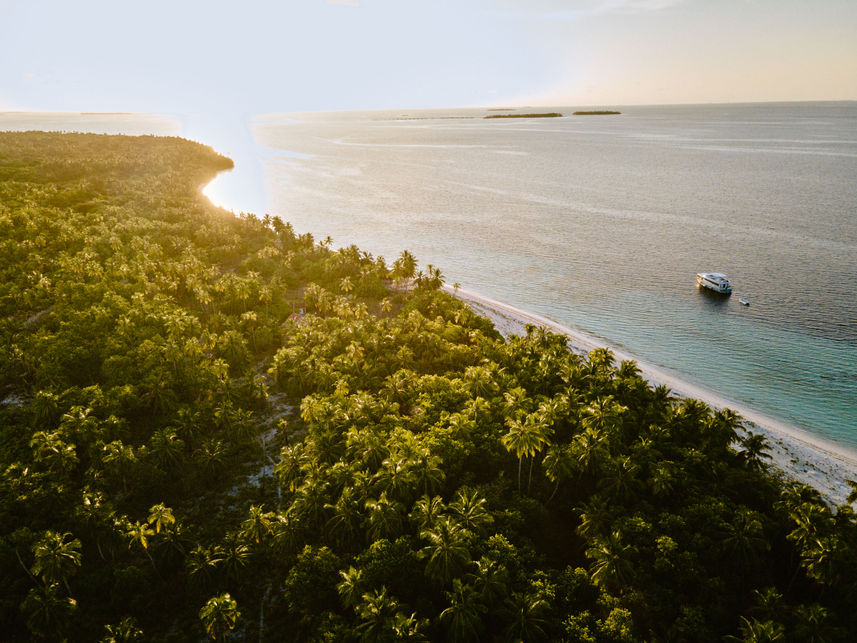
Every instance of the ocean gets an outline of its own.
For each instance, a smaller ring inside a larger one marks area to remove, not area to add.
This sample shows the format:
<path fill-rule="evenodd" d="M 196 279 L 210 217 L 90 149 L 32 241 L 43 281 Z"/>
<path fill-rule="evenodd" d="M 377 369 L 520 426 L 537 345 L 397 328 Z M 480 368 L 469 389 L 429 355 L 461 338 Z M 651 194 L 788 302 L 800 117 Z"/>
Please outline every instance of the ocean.
<path fill-rule="evenodd" d="M 563 118 L 483 119 L 504 112 L 480 109 L 265 114 L 229 126 L 188 127 L 186 120 L 148 116 L 135 125 L 75 116 L 73 126 L 32 128 L 172 134 L 179 121 L 182 133 L 214 146 L 236 160 L 236 170 L 218 178 L 205 191 L 216 201 L 237 211 L 262 209 L 291 221 L 298 232 L 332 237 L 334 246 L 355 245 L 391 261 L 405 248 L 416 254 L 422 265 L 439 265 L 449 283 L 544 316 L 603 340 L 698 387 L 851 449 L 857 448 L 857 102 L 620 107 L 618 116 L 572 116 L 573 107 L 540 108 L 519 111 L 561 111 Z M 695 286 L 695 273 L 720 270 L 731 276 L 735 293 L 729 298 L 710 297 Z M 16 129 L 11 116 L 0 115 L 0 129 Z"/>
<path fill-rule="evenodd" d="M 571 116 L 572 108 L 527 109 L 520 112 L 559 111 L 565 118 L 485 119 L 486 110 L 415 110 L 271 115 L 254 120 L 255 140 L 266 149 L 263 165 L 270 210 L 320 239 L 331 235 L 335 246 L 352 244 L 392 260 L 406 247 L 422 262 L 441 266 L 447 282 L 537 313 L 608 342 L 684 380 L 811 433 L 852 448 L 857 447 L 857 103 L 794 103 L 626 107 L 617 116 Z M 696 272 L 721 270 L 731 277 L 735 290 L 731 298 L 710 297 L 695 286 Z"/>

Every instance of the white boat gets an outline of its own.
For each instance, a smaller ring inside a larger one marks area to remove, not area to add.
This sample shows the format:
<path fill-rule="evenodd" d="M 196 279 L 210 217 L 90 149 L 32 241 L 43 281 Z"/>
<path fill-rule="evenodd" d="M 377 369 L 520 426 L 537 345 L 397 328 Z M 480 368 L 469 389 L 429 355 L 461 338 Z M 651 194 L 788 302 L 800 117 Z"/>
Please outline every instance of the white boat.
<path fill-rule="evenodd" d="M 696 278 L 698 285 L 702 287 L 713 291 L 719 294 L 731 295 L 732 289 L 732 285 L 727 276 L 722 273 L 697 273 Z"/>

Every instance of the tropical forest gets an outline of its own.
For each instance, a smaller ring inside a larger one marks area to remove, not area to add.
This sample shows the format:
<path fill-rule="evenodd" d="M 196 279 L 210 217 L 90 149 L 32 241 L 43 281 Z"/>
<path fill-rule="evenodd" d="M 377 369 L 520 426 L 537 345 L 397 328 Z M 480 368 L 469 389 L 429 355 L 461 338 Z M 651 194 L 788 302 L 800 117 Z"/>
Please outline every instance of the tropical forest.
<path fill-rule="evenodd" d="M 568 350 L 566 338 L 532 326 L 524 336 L 505 336 L 444 288 L 441 268 L 421 265 L 407 249 L 389 260 L 297 230 L 281 218 L 220 210 L 199 189 L 233 164 L 204 145 L 177 138 L 27 132 L 0 133 L 0 638 L 12 641 L 585 641 L 852 641 L 857 633 L 857 519 L 852 505 L 831 506 L 815 489 L 786 479 L 770 466 L 765 438 L 743 429 L 740 417 L 646 382 L 633 361 L 618 362 L 606 348 L 581 356 Z"/>

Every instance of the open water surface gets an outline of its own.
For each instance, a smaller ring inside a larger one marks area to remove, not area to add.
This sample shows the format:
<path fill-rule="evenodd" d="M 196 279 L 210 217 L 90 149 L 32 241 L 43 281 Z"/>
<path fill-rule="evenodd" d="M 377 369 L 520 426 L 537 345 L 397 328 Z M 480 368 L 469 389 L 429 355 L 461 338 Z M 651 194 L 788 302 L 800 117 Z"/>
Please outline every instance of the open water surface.
<path fill-rule="evenodd" d="M 404 249 L 442 268 L 448 282 L 531 311 L 601 338 L 681 378 L 782 421 L 852 448 L 857 448 L 857 103 L 821 103 L 624 107 L 620 116 L 572 116 L 548 119 L 482 119 L 487 110 L 416 110 L 269 115 L 253 119 L 251 139 L 246 122 L 139 115 L 0 114 L 0 129 L 33 129 L 192 136 L 234 157 L 237 169 L 218 178 L 205 193 L 233 210 L 257 210 L 260 203 L 319 240 L 330 234 L 336 246 L 355 245 L 391 261 Z M 695 288 L 696 271 L 726 271 L 736 286 L 732 298 L 710 297 Z M 571 108 L 523 110 L 573 112 Z"/>
<path fill-rule="evenodd" d="M 857 103 L 796 103 L 780 104 L 626 107 L 619 116 L 572 116 L 544 119 L 484 119 L 485 109 L 268 115 L 255 121 L 255 140 L 266 148 L 264 164 L 269 210 L 320 239 L 330 234 L 336 246 L 352 244 L 392 260 L 404 248 L 443 269 L 447 282 L 533 311 L 606 340 L 678 376 L 766 414 L 852 448 L 857 446 Z M 716 270 L 728 273 L 736 286 L 732 298 L 709 297 L 695 287 L 695 272 Z"/>

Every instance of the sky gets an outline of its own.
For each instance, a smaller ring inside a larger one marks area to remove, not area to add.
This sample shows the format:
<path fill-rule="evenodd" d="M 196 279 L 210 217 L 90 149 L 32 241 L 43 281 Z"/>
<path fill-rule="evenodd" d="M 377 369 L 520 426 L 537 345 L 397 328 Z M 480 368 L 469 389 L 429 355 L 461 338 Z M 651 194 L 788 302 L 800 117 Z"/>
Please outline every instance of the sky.
<path fill-rule="evenodd" d="M 522 105 L 617 106 L 635 104 L 857 99 L 857 0 L 299 0 L 223 2 L 219 0 L 0 0 L 0 109 L 243 114 L 315 110 Z"/>

